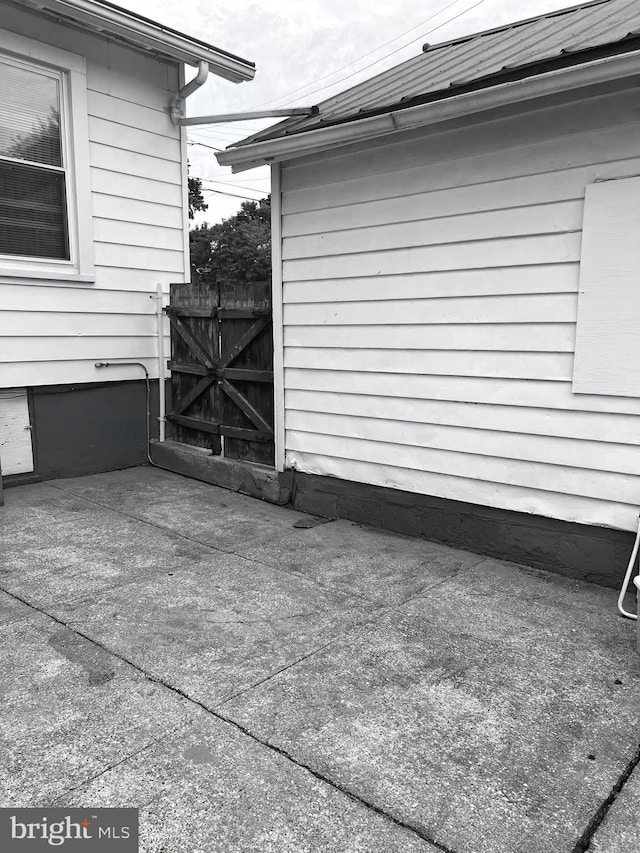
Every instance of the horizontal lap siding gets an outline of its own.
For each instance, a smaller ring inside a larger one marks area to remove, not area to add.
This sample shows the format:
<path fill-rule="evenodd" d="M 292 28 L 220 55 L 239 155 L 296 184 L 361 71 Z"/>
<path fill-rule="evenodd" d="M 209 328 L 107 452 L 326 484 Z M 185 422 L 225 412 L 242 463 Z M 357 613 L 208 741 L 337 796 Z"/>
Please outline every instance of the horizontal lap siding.
<path fill-rule="evenodd" d="M 61 384 L 137 378 L 140 368 L 112 367 L 108 372 L 95 369 L 95 361 L 142 360 L 152 375 L 158 376 L 155 301 L 152 297 L 160 282 L 167 296 L 170 282 L 185 280 L 182 193 L 182 161 L 179 129 L 174 126 L 165 110 L 178 85 L 177 68 L 111 42 L 55 24 L 21 10 L 8 8 L 1 25 L 15 32 L 87 57 L 87 90 L 94 247 L 95 282 L 90 284 L 66 284 L 53 281 L 29 282 L 0 279 L 0 321 L 5 335 L 0 341 L 0 387 Z"/>
<path fill-rule="evenodd" d="M 637 147 L 636 90 L 445 132 L 406 135 L 405 141 L 342 150 L 329 157 L 311 157 L 282 166 L 282 229 L 286 460 L 300 470 L 585 523 L 633 528 L 640 502 L 640 400 L 571 393 L 584 192 L 587 183 L 640 171 Z"/>

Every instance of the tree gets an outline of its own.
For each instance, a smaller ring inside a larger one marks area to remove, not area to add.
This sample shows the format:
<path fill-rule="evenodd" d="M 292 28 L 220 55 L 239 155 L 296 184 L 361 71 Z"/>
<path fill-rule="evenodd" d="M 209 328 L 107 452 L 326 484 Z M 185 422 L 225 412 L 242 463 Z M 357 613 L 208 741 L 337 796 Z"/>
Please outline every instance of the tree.
<path fill-rule="evenodd" d="M 188 177 L 188 200 L 189 206 L 188 215 L 189 219 L 193 219 L 196 211 L 206 211 L 208 207 L 204 200 L 202 193 L 202 181 L 196 177 Z"/>
<path fill-rule="evenodd" d="M 271 279 L 271 212 L 270 197 L 258 201 L 246 201 L 242 203 L 239 212 L 232 217 L 212 226 L 205 225 L 190 231 L 191 262 L 192 272 L 221 281 L 259 281 Z"/>
<path fill-rule="evenodd" d="M 23 134 L 15 134 L 13 145 L 6 150 L 6 154 L 17 159 L 52 165 L 60 165 L 62 161 L 60 133 L 60 112 L 52 107 L 49 114 L 46 118 L 39 118 L 36 124 Z"/>

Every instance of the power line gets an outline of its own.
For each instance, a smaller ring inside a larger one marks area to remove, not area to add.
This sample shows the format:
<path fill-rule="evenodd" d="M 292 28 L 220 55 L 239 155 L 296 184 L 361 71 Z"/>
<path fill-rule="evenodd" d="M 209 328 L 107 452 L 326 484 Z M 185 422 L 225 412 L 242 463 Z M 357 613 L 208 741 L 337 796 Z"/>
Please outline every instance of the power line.
<path fill-rule="evenodd" d="M 195 141 L 188 140 L 186 145 L 199 146 L 204 147 L 217 152 L 222 152 L 224 149 L 219 148 L 199 142 Z"/>
<path fill-rule="evenodd" d="M 261 199 L 242 195 L 225 192 L 223 191 L 210 189 L 204 192 L 202 196 L 209 196 L 215 194 L 241 199 L 255 201 L 260 201 Z"/>
<path fill-rule="evenodd" d="M 486 0 L 477 0 L 475 3 L 445 21 L 437 26 L 423 33 L 419 37 L 408 42 L 377 60 L 350 74 L 331 83 L 309 92 L 305 93 L 304 97 L 307 98 L 319 92 L 323 91 L 362 73 L 377 64 L 385 60 L 414 43 L 421 40 L 426 36 L 434 32 L 466 14 L 473 9 L 484 3 Z M 276 99 L 281 101 L 281 98 Z"/>
<path fill-rule="evenodd" d="M 189 132 L 224 138 L 235 139 L 246 131 L 238 126 L 237 125 L 235 130 L 230 130 L 208 129 L 211 128 L 217 128 L 220 126 L 212 123 L 211 125 L 207 125 L 189 126 Z"/>
<path fill-rule="evenodd" d="M 259 105 L 260 107 L 272 104 L 284 99 L 313 85 L 316 83 L 331 77 L 391 44 L 409 33 L 423 26 L 453 6 L 460 2 L 460 0 L 454 0 L 423 21 L 384 43 L 354 59 L 342 66 L 283 95 Z M 420 40 L 427 34 L 423 34 L 413 41 Z"/>
<path fill-rule="evenodd" d="M 252 188 L 245 186 L 241 185 L 233 184 L 233 186 L 239 189 L 243 189 L 258 193 L 262 191 L 257 188 Z M 228 185 L 223 182 L 217 181 L 219 180 L 208 178 L 201 178 L 202 182 L 218 184 L 223 183 L 223 185 Z"/>
<path fill-rule="evenodd" d="M 210 175 L 202 176 L 200 180 L 212 182 L 219 184 L 231 184 L 235 185 L 235 181 L 233 179 L 229 180 L 223 180 L 218 178 L 214 175 Z M 259 183 L 270 182 L 270 176 L 265 176 L 263 177 L 251 179 L 242 177 L 245 183 Z M 219 172 L 218 174 L 227 174 L 224 172 Z"/>

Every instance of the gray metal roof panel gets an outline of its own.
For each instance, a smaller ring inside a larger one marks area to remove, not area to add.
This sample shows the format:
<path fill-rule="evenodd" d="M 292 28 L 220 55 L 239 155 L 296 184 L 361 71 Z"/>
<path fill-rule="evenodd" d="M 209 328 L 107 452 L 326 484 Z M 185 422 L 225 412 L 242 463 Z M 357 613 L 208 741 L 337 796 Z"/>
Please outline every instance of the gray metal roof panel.
<path fill-rule="evenodd" d="M 552 12 L 533 18 L 429 47 L 420 54 L 349 89 L 322 102 L 317 116 L 285 120 L 238 143 L 240 145 L 300 132 L 351 119 L 383 107 L 400 107 L 407 101 L 471 84 L 507 71 L 513 71 L 538 63 L 559 59 L 564 55 L 615 44 L 640 33 L 640 0 L 596 0 L 590 3 Z"/>

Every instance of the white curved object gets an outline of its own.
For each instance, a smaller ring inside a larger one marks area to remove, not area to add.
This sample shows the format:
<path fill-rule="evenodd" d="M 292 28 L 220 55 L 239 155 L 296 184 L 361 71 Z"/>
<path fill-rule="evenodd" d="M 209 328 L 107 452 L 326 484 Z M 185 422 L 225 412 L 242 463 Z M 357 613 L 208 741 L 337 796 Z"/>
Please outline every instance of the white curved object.
<path fill-rule="evenodd" d="M 637 615 L 629 612 L 624 609 L 623 602 L 629 586 L 640 544 L 640 515 L 638 521 L 638 526 L 633 548 L 623 583 L 619 595 L 617 604 L 619 612 L 625 617 L 637 621 Z M 640 590 L 640 577 L 636 577 L 633 581 L 636 588 Z"/>

